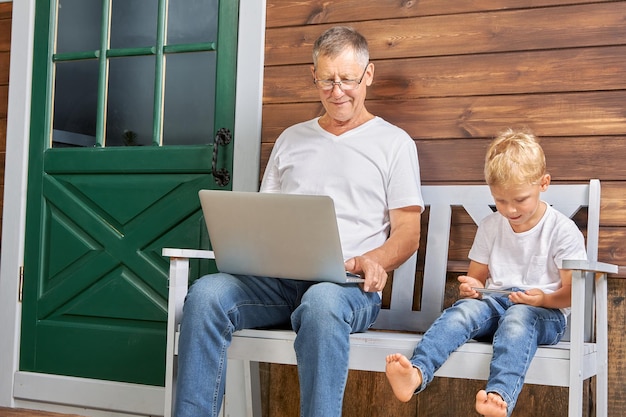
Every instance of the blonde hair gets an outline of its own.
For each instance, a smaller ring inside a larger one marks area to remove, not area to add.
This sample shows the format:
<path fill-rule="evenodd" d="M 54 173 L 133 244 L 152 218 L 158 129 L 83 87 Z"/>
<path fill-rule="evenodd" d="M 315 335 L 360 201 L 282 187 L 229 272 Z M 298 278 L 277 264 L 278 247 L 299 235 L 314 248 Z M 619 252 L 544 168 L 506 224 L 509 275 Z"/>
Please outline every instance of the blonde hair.
<path fill-rule="evenodd" d="M 487 151 L 484 170 L 485 179 L 488 185 L 505 186 L 511 186 L 533 184 L 537 184 L 546 173 L 546 161 L 544 153 L 536 137 L 528 131 L 516 131 L 512 129 L 508 129 L 492 141 Z"/>

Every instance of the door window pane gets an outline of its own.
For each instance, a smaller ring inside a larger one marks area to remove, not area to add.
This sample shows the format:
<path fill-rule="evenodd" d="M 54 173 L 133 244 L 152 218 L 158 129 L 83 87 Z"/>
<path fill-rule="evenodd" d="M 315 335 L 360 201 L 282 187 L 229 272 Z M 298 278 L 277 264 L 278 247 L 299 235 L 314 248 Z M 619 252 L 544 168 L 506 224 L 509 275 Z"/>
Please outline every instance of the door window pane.
<path fill-rule="evenodd" d="M 96 123 L 98 88 L 98 61 L 94 60 L 62 62 L 56 64 L 55 69 L 56 75 L 54 89 L 53 138 L 52 147 L 93 147 L 96 141 Z"/>
<path fill-rule="evenodd" d="M 53 58 L 58 69 L 55 79 L 55 102 L 53 146 L 132 146 L 209 144 L 213 141 L 216 85 L 216 48 L 218 33 L 219 0 L 57 0 L 57 47 Z M 159 13 L 167 9 L 165 31 L 160 31 Z M 108 34 L 108 42 L 101 42 L 101 34 Z M 64 131 L 79 135 L 70 140 Z M 103 14 L 106 8 L 110 6 L 110 13 Z"/>
<path fill-rule="evenodd" d="M 158 8 L 158 2 L 145 0 L 112 0 L 110 47 L 114 48 L 150 47 L 156 45 Z"/>
<path fill-rule="evenodd" d="M 100 30 L 102 15 L 102 0 L 58 0 L 58 27 L 56 43 L 56 53 L 64 53 L 82 51 L 94 51 L 100 48 Z"/>
<path fill-rule="evenodd" d="M 166 67 L 163 133 L 163 145 L 211 144 L 213 140 L 212 135 L 214 123 L 214 110 L 213 103 L 215 91 L 216 57 L 215 52 L 205 52 L 201 53 L 168 54 Z"/>
<path fill-rule="evenodd" d="M 152 55 L 135 57 L 116 58 L 110 60 L 106 128 L 106 146 L 139 146 L 152 144 L 153 121 L 154 88 L 155 80 L 154 75 L 155 59 Z"/>
<path fill-rule="evenodd" d="M 190 43 L 213 42 L 217 41 L 218 0 L 169 0 L 167 44 L 173 44 Z"/>

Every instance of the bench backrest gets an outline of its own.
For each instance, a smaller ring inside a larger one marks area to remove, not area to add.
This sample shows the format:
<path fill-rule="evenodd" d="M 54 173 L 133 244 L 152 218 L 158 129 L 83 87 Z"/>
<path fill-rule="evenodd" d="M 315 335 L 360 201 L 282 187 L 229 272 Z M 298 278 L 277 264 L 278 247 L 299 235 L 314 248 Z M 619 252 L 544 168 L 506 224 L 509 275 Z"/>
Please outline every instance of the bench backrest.
<path fill-rule="evenodd" d="M 444 307 L 444 303 L 452 213 L 452 207 L 462 206 L 476 224 L 494 211 L 494 203 L 488 185 L 454 185 L 450 186 L 422 186 L 425 205 L 430 208 L 425 251 L 421 250 L 417 253 L 424 253 L 424 261 L 423 280 L 416 280 L 416 266 L 417 254 L 394 272 L 390 304 L 388 309 L 382 309 L 373 327 L 377 329 L 424 332 L 441 313 Z M 587 244 L 588 260 L 597 261 L 600 202 L 600 181 L 592 180 L 588 183 L 582 184 L 550 185 L 547 191 L 542 194 L 541 199 L 571 218 L 583 207 L 587 207 Z M 418 312 L 413 309 L 416 282 L 422 282 L 420 308 Z M 590 337 L 593 323 L 587 323 L 585 327 L 585 334 Z M 586 308 L 592 308 L 591 298 Z"/>

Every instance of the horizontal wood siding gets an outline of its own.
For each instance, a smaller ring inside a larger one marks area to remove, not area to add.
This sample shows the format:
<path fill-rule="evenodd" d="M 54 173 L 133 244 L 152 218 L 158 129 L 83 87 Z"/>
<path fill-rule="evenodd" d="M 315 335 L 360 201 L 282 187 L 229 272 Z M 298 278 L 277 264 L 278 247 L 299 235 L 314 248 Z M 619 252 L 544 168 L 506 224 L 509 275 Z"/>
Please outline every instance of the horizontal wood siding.
<path fill-rule="evenodd" d="M 367 36 L 375 69 L 374 83 L 368 90 L 367 109 L 404 129 L 414 138 L 419 154 L 423 184 L 482 183 L 483 156 L 489 141 L 506 127 L 529 127 L 540 137 L 548 159 L 548 167 L 555 182 L 587 181 L 590 177 L 602 179 L 602 204 L 600 242 L 600 260 L 626 266 L 626 111 L 626 1 L 492 0 L 346 0 L 335 2 L 317 0 L 268 0 L 266 37 L 261 164 L 264 168 L 276 138 L 286 127 L 324 113 L 310 75 L 312 44 L 322 31 L 338 23 L 353 26 Z M 473 409 L 474 395 L 485 383 L 437 378 L 427 390 L 406 404 L 395 400 L 383 374 L 350 371 L 344 405 L 344 417 L 368 415 L 403 417 L 476 415 Z M 622 267 L 619 275 L 610 278 L 609 322 L 610 326 L 609 416 L 626 414 L 626 385 L 622 383 L 626 370 L 625 304 L 626 268 Z M 294 366 L 264 365 L 264 415 L 275 417 L 299 416 L 297 372 Z M 513 416 L 567 416 L 567 389 L 525 385 Z M 449 259 L 463 266 L 476 229 L 465 213 L 454 213 Z M 456 273 L 450 273 L 448 305 L 456 296 Z M 586 403 L 593 399 L 593 384 L 586 383 Z"/>

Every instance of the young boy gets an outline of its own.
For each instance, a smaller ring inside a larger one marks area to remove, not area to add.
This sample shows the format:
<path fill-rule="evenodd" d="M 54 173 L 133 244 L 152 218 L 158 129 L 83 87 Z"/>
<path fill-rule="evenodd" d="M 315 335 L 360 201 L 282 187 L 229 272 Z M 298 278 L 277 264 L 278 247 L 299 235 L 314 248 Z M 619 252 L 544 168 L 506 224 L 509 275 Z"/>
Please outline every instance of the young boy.
<path fill-rule="evenodd" d="M 571 296 L 571 271 L 561 269 L 562 259 L 586 259 L 583 235 L 572 221 L 541 200 L 539 194 L 548 188 L 551 178 L 546 171 L 545 155 L 533 134 L 508 130 L 497 137 L 488 148 L 484 170 L 486 180 L 495 201 L 497 212 L 484 219 L 479 226 L 469 256 L 471 260 L 467 275 L 458 277 L 460 299 L 434 322 L 416 347 L 411 360 L 398 353 L 386 357 L 386 375 L 397 398 L 407 403 L 415 393 L 421 392 L 431 382 L 436 371 L 456 349 L 470 339 L 492 340 L 493 354 L 487 386 L 476 394 L 475 410 L 483 416 L 508 417 L 514 408 L 528 368 L 538 346 L 558 343 L 565 331 Z M 510 294 L 488 293 L 477 292 L 474 288 L 513 290 Z"/>

